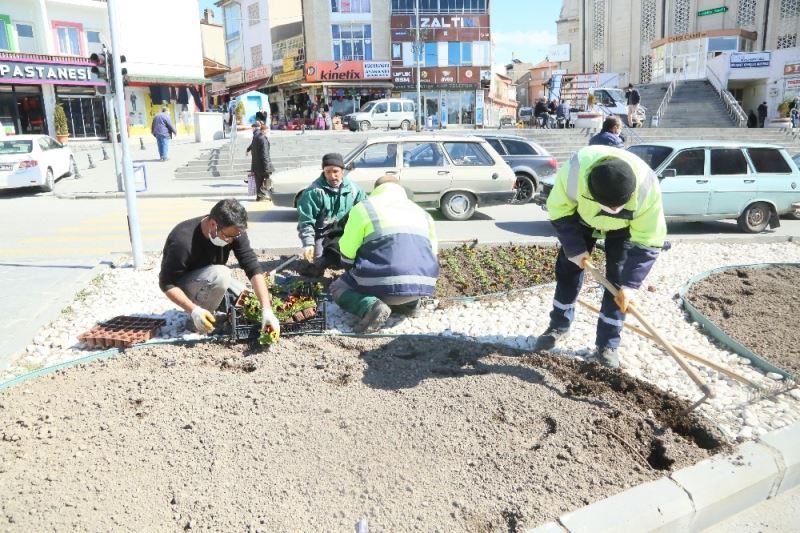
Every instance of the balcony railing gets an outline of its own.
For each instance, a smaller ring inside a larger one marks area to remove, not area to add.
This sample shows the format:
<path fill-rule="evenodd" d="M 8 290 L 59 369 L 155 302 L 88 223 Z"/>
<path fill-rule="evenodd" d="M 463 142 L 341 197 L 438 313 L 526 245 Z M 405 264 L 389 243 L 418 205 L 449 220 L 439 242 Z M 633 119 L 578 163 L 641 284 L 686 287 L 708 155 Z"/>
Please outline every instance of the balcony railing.
<path fill-rule="evenodd" d="M 0 59 L 19 60 L 29 60 L 35 62 L 44 62 L 65 63 L 84 64 L 88 65 L 92 64 L 87 58 L 76 56 L 51 55 L 27 53 L 0 51 Z M 106 1 L 104 0 L 94 0 L 97 1 Z"/>

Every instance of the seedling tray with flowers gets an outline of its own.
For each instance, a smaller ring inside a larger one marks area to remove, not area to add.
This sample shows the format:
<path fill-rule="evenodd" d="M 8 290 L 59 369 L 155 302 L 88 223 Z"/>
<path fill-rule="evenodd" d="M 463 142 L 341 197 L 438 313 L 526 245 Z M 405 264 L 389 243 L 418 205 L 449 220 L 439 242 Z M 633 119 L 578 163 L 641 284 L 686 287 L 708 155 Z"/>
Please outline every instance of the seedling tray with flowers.
<path fill-rule="evenodd" d="M 326 324 L 325 298 L 321 291 L 321 285 L 308 282 L 295 282 L 290 284 L 271 287 L 272 301 L 272 308 L 281 325 L 281 335 L 293 335 L 324 332 Z M 250 341 L 258 339 L 261 344 L 270 344 L 278 340 L 277 335 L 261 332 L 261 306 L 255 294 L 245 289 L 233 305 L 228 307 L 228 311 L 232 340 L 237 341 Z"/>

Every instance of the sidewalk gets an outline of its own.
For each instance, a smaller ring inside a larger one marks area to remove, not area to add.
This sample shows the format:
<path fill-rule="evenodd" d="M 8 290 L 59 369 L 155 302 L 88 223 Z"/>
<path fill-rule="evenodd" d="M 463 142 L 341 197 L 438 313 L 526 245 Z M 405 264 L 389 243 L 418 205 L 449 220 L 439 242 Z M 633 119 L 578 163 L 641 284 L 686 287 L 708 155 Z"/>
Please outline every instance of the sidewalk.
<path fill-rule="evenodd" d="M 146 172 L 147 185 L 145 190 L 141 172 L 136 173 L 137 198 L 191 197 L 247 197 L 247 187 L 243 180 L 235 180 L 222 178 L 205 180 L 176 180 L 175 175 L 176 170 L 202 155 L 227 146 L 229 139 L 200 143 L 195 142 L 193 138 L 179 138 L 172 141 L 169 148 L 169 160 L 165 162 L 160 161 L 154 139 L 150 142 L 145 140 L 143 150 L 138 138 L 132 139 L 130 153 L 134 166 L 143 165 Z M 125 192 L 119 192 L 114 174 L 113 148 L 111 142 L 89 146 L 75 146 L 74 155 L 81 177 L 63 178 L 56 182 L 54 193 L 58 198 L 69 199 L 125 198 Z M 89 168 L 89 156 L 90 156 L 96 168 Z M 102 147 L 106 152 L 109 159 L 103 160 Z"/>

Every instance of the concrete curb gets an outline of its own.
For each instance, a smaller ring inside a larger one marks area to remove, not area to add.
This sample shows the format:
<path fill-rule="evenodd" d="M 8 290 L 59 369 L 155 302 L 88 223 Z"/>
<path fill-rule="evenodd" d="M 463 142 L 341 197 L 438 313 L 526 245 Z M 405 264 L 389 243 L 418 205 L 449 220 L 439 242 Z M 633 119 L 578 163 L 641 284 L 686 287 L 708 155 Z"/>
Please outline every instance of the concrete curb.
<path fill-rule="evenodd" d="M 800 485 L 800 422 L 766 434 L 756 441 L 742 444 L 729 454 L 710 458 L 655 481 L 643 484 L 561 516 L 556 520 L 529 530 L 525 533 L 647 531 L 698 531 L 720 522 L 746 509 Z"/>
<path fill-rule="evenodd" d="M 253 196 L 249 194 L 244 194 L 238 192 L 227 194 L 220 192 L 198 192 L 194 193 L 178 192 L 150 193 L 137 193 L 137 198 L 184 198 L 188 197 L 209 198 L 228 198 L 247 199 Z M 95 193 L 71 193 L 55 194 L 56 197 L 60 199 L 78 200 L 85 199 L 119 199 L 127 197 L 124 192 L 113 191 L 115 192 Z"/>

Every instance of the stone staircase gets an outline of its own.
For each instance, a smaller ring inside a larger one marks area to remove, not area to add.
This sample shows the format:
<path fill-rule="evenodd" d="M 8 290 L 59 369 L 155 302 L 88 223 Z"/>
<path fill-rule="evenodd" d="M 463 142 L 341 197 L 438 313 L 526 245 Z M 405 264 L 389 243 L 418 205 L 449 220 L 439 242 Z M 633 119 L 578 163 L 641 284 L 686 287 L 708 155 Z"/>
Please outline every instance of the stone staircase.
<path fill-rule="evenodd" d="M 270 138 L 273 164 L 277 171 L 309 165 L 318 166 L 324 153 L 335 151 L 346 154 L 367 138 L 387 134 L 387 132 L 339 132 L 314 135 L 276 135 Z M 639 128 L 625 132 L 628 145 L 671 140 L 699 140 L 734 141 L 773 144 L 786 147 L 791 155 L 800 152 L 800 141 L 796 140 L 794 135 L 784 130 L 768 128 L 760 129 L 732 128 L 660 128 Z M 233 166 L 228 147 L 207 151 L 176 171 L 176 179 L 221 179 L 242 180 L 250 170 L 250 158 L 244 154 L 250 139 L 242 136 L 234 149 Z M 520 136 L 533 140 L 545 148 L 562 164 L 568 160 L 574 152 L 588 144 L 589 139 L 596 131 L 569 129 L 506 129 L 500 133 Z M 443 131 L 444 134 L 473 135 L 474 130 Z"/>
<path fill-rule="evenodd" d="M 659 128 L 728 128 L 735 127 L 735 123 L 731 118 L 712 85 L 707 80 L 688 80 L 679 82 L 677 86 L 665 115 L 660 120 Z"/>
<path fill-rule="evenodd" d="M 668 83 L 651 83 L 636 87 L 640 94 L 640 104 L 646 108 L 646 122 L 643 127 L 649 127 L 651 122 L 652 117 L 656 112 L 661 104 L 670 84 Z"/>

